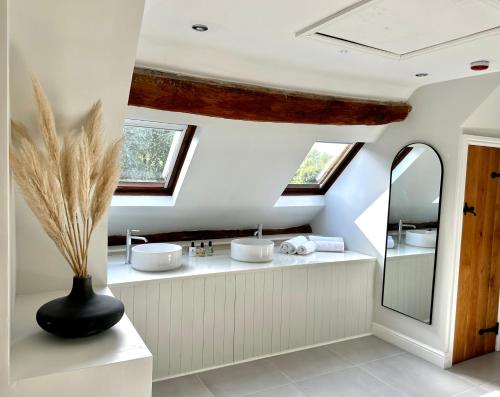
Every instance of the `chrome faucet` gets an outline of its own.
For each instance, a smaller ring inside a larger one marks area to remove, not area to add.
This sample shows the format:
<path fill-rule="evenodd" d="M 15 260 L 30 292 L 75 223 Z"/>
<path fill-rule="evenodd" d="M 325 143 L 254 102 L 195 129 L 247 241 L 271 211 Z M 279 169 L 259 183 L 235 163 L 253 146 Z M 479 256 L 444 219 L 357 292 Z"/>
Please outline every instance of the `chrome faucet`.
<path fill-rule="evenodd" d="M 126 238 L 126 264 L 130 264 L 131 262 L 131 258 L 132 240 L 141 240 L 145 242 L 148 242 L 147 238 L 140 236 L 135 236 L 131 233 L 137 233 L 141 231 L 139 230 L 131 229 L 127 229 Z"/>
<path fill-rule="evenodd" d="M 404 229 L 405 228 L 416 229 L 416 225 L 410 224 L 405 224 L 403 220 L 399 220 L 398 229 L 398 245 L 400 245 L 402 237 L 402 233 Z"/>
<path fill-rule="evenodd" d="M 261 224 L 260 223 L 257 227 L 257 229 L 254 233 L 254 237 L 255 235 L 258 239 L 262 239 L 262 237 L 263 225 Z"/>

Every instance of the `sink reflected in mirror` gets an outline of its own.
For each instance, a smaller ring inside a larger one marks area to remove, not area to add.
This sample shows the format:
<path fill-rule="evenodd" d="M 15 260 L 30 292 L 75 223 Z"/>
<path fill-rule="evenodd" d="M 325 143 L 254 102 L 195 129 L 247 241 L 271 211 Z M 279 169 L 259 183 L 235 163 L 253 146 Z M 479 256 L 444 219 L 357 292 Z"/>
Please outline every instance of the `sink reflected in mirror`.
<path fill-rule="evenodd" d="M 273 259 L 274 242 L 266 239 L 248 238 L 240 238 L 231 241 L 231 258 L 243 262 L 267 262 Z"/>
<path fill-rule="evenodd" d="M 425 229 L 423 230 L 410 230 L 406 231 L 406 237 L 405 241 L 407 245 L 418 247 L 429 248 L 434 248 L 436 245 L 437 229 Z"/>

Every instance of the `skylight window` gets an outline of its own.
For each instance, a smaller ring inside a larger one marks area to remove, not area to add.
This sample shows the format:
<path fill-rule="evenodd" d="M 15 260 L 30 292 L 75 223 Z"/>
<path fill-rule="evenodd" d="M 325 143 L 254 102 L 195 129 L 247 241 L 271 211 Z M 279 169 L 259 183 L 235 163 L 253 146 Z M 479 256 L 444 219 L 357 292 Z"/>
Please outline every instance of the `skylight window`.
<path fill-rule="evenodd" d="M 126 119 L 124 124 L 123 131 L 123 143 L 121 163 L 122 171 L 117 193 L 163 194 L 168 195 L 173 194 L 177 180 L 194 133 L 195 127 L 190 126 L 147 121 Z"/>
<path fill-rule="evenodd" d="M 338 143 L 316 142 L 312 147 L 308 153 L 284 192 L 285 195 L 325 194 L 326 192 L 347 166 L 352 159 L 362 147 L 363 143 Z"/>

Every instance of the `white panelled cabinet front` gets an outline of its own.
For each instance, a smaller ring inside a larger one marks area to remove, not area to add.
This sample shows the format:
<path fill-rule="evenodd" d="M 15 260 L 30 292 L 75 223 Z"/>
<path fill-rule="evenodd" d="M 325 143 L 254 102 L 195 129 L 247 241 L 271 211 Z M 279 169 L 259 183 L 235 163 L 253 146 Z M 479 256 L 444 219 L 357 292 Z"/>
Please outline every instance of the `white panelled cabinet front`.
<path fill-rule="evenodd" d="M 374 260 L 313 265 L 269 270 L 259 270 L 142 282 L 133 284 L 111 286 L 113 293 L 124 302 L 127 314 L 153 355 L 154 363 L 153 379 L 159 379 L 256 357 L 279 353 L 288 350 L 359 335 L 371 332 L 374 273 Z"/>

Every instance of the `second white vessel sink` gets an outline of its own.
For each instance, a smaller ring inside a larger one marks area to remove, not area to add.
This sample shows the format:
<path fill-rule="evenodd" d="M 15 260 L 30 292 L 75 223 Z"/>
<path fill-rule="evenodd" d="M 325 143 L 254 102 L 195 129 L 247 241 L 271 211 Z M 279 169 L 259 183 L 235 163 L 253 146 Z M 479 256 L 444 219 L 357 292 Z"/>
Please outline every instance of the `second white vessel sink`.
<path fill-rule="evenodd" d="M 427 229 L 423 230 L 406 230 L 406 244 L 412 246 L 428 248 L 434 248 L 436 245 L 437 229 Z"/>
<path fill-rule="evenodd" d="M 164 243 L 151 243 L 149 244 L 143 244 L 135 246 L 132 249 L 131 264 L 134 269 L 144 271 L 163 271 L 177 269 L 182 265 L 182 248 L 180 245 Z"/>
<path fill-rule="evenodd" d="M 231 241 L 231 258 L 239 261 L 248 262 L 267 262 L 273 259 L 274 242 L 266 239 L 248 238 L 239 238 Z"/>

